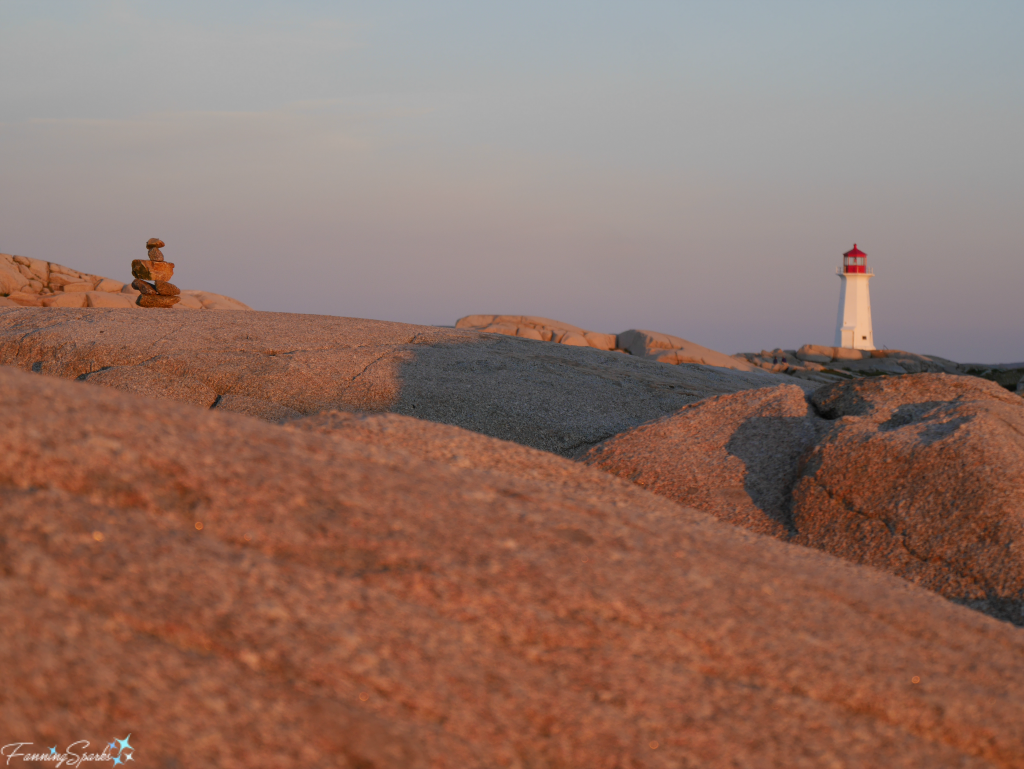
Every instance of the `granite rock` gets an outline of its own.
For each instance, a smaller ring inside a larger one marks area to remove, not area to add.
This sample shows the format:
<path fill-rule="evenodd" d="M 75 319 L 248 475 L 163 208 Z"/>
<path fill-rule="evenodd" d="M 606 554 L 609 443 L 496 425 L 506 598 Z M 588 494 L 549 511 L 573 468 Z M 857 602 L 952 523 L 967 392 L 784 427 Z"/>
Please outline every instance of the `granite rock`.
<path fill-rule="evenodd" d="M 180 301 L 179 297 L 171 295 L 147 294 L 142 294 L 136 298 L 136 303 L 139 307 L 148 308 L 171 308 Z"/>
<path fill-rule="evenodd" d="M 138 278 L 132 280 L 131 287 L 138 293 L 145 295 L 156 295 L 158 292 L 153 284 Z"/>
<path fill-rule="evenodd" d="M 157 410 L 149 398 L 0 368 L 4 429 L 0 431 L 0 584 L 0 661 L 5 673 L 0 723 L 7 739 L 49 745 L 132 732 L 141 765 L 425 769 L 513 767 L 1015 767 L 1024 751 L 1024 637 L 1017 631 L 888 575 L 731 527 L 585 466 L 448 427 L 390 415 L 321 420 L 302 431 L 167 401 Z"/>
<path fill-rule="evenodd" d="M 0 310 L 0 363 L 73 379 L 110 367 L 142 367 L 166 378 L 204 385 L 222 396 L 217 405 L 273 420 L 328 410 L 392 411 L 450 424 L 571 457 L 600 441 L 707 396 L 793 381 L 789 378 L 685 364 L 673 368 L 632 356 L 470 331 L 303 314 L 220 312 L 131 313 L 99 309 L 55 311 L 25 308 Z"/>
<path fill-rule="evenodd" d="M 155 284 L 155 289 L 157 293 L 163 296 L 178 296 L 181 292 L 178 287 L 170 283 L 163 281 L 157 281 Z"/>
<path fill-rule="evenodd" d="M 837 383 L 815 390 L 808 405 L 795 387 L 748 391 L 699 402 L 671 416 L 626 432 L 591 450 L 584 460 L 651 490 L 743 526 L 898 575 L 956 601 L 1017 624 L 1024 624 L 1024 401 L 993 383 L 973 377 L 920 374 Z"/>
<path fill-rule="evenodd" d="M 658 332 L 642 330 L 630 330 L 617 335 L 617 346 L 633 355 L 673 364 L 690 363 L 734 369 L 742 371 L 753 371 L 755 366 L 740 358 L 723 354 L 681 338 Z"/>
<path fill-rule="evenodd" d="M 801 387 L 788 384 L 705 399 L 663 418 L 635 428 L 589 450 L 583 461 L 687 506 L 691 506 L 758 532 L 784 537 L 792 531 L 790 492 L 798 476 L 799 459 L 817 442 L 827 423 L 814 414 Z"/>
<path fill-rule="evenodd" d="M 132 273 L 134 277 L 142 280 L 153 281 L 168 281 L 173 275 L 174 264 L 169 262 L 158 262 L 147 260 L 132 260 Z"/>

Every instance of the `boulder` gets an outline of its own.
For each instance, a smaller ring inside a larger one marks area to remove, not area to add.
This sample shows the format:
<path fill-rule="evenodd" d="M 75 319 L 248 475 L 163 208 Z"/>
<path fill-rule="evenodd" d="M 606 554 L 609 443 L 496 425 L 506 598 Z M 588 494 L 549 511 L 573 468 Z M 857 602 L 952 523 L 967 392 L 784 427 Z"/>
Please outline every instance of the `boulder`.
<path fill-rule="evenodd" d="M 43 307 L 58 308 L 85 308 L 88 300 L 85 292 L 64 293 L 63 292 L 41 298 Z"/>
<path fill-rule="evenodd" d="M 173 284 L 165 281 L 156 281 L 155 285 L 155 289 L 158 294 L 164 296 L 177 296 L 181 293 L 179 288 Z"/>
<path fill-rule="evenodd" d="M 62 290 L 64 286 L 82 282 L 80 275 L 71 275 L 60 272 L 50 272 L 47 285 L 52 288 Z"/>
<path fill-rule="evenodd" d="M 97 308 L 133 308 L 136 306 L 133 298 L 124 294 L 99 291 L 93 291 L 86 294 L 87 306 Z"/>
<path fill-rule="evenodd" d="M 681 338 L 658 332 L 642 330 L 630 330 L 617 335 L 618 348 L 627 350 L 631 355 L 648 358 L 671 364 L 691 363 L 735 369 L 741 371 L 754 371 L 756 366 L 740 358 L 727 355 L 701 346 Z"/>
<path fill-rule="evenodd" d="M 791 531 L 789 493 L 797 478 L 799 458 L 817 442 L 826 423 L 811 412 L 803 389 L 790 383 L 784 385 L 705 399 L 670 415 L 633 429 L 589 450 L 583 461 L 685 505 L 709 512 L 724 520 L 764 533 L 782 537 Z"/>
<path fill-rule="evenodd" d="M 474 329 L 492 333 L 499 333 L 544 341 L 551 341 L 574 346 L 586 346 L 607 351 L 616 350 L 616 335 L 588 331 L 576 326 L 547 318 L 536 316 L 494 315 L 473 315 L 460 318 L 456 323 L 456 328 Z"/>
<path fill-rule="evenodd" d="M 13 260 L 17 263 L 28 268 L 34 277 L 44 284 L 47 282 L 49 274 L 49 265 L 47 261 L 21 256 L 14 256 Z"/>
<path fill-rule="evenodd" d="M 42 307 L 42 296 L 32 293 L 28 293 L 19 291 L 10 293 L 7 298 L 12 302 L 19 306 L 34 307 Z"/>
<path fill-rule="evenodd" d="M 117 391 L 0 369 L 0 399 L 5 405 L 0 455 L 3 596 L 0 613 L 4 732 L 40 746 L 133 733 L 140 766 L 368 767 L 394 769 L 486 767 L 967 766 L 1014 767 L 1024 752 L 1024 636 L 1012 629 L 879 572 L 739 530 L 582 465 L 445 426 L 389 415 L 349 417 L 296 430 L 183 404 L 163 403 Z M 535 350 L 533 342 L 470 337 Z"/>
<path fill-rule="evenodd" d="M 122 291 L 125 284 L 121 282 L 107 278 L 103 278 L 96 284 L 96 290 L 105 292 L 116 293 Z"/>
<path fill-rule="evenodd" d="M 188 292 L 184 292 L 179 296 L 180 302 L 174 306 L 177 309 L 193 309 L 197 310 L 204 309 L 202 303 L 194 296 Z"/>
<path fill-rule="evenodd" d="M 872 357 L 870 351 L 847 348 L 839 347 L 832 347 L 831 352 L 832 361 L 857 361 Z"/>
<path fill-rule="evenodd" d="M 163 261 L 158 262 L 149 260 L 132 260 L 132 273 L 135 278 L 148 281 L 169 281 L 173 275 L 174 263 Z"/>
<path fill-rule="evenodd" d="M 171 308 L 181 300 L 178 296 L 172 296 L 153 294 L 142 294 L 136 298 L 135 302 L 139 307 L 148 308 Z"/>
<path fill-rule="evenodd" d="M 595 332 L 587 332 L 583 335 L 589 346 L 597 349 L 611 351 L 617 349 L 617 336 L 613 334 L 606 334 Z"/>
<path fill-rule="evenodd" d="M 756 530 L 884 570 L 1002 619 L 1024 625 L 1024 401 L 993 383 L 971 377 L 923 374 L 838 383 L 816 390 L 804 406 L 795 388 L 744 392 L 699 402 L 672 416 L 622 434 L 591 450 L 585 461 L 671 498 Z"/>
<path fill-rule="evenodd" d="M 796 353 L 796 357 L 802 360 L 825 364 L 831 362 L 833 356 L 832 353 L 833 348 L 814 345 L 803 345 Z"/>
<path fill-rule="evenodd" d="M 200 302 L 203 309 L 227 310 L 239 310 L 252 311 L 251 307 L 233 298 L 211 292 L 196 290 L 183 290 L 180 295 L 183 300 L 187 296 L 193 297 Z"/>
<path fill-rule="evenodd" d="M 166 313 L 107 310 L 43 310 L 27 308 L 0 313 L 0 362 L 50 375 L 89 381 L 102 369 L 141 368 L 185 390 L 202 386 L 220 396 L 216 409 L 231 409 L 272 420 L 328 410 L 391 411 L 450 424 L 571 457 L 606 438 L 705 397 L 794 380 L 773 375 L 695 366 L 669 367 L 636 357 L 463 330 L 301 314 L 233 312 L 176 312 L 170 325 Z"/>
<path fill-rule="evenodd" d="M 523 338 L 532 339 L 536 341 L 543 341 L 542 334 L 536 329 L 531 327 L 521 326 L 516 328 L 516 336 Z"/>
<path fill-rule="evenodd" d="M 21 292 L 23 287 L 27 285 L 29 281 L 17 268 L 16 264 L 0 261 L 0 295 L 8 295 L 14 293 Z"/>
<path fill-rule="evenodd" d="M 591 347 L 585 335 L 571 331 L 566 332 L 559 340 L 559 343 L 565 345 L 585 347 Z"/>
<path fill-rule="evenodd" d="M 23 305 L 21 305 L 5 296 L 0 295 L 0 307 L 19 307 Z"/>
<path fill-rule="evenodd" d="M 63 289 L 64 293 L 77 293 L 88 292 L 96 290 L 96 287 L 93 283 L 85 281 L 81 281 L 79 282 L 64 284 Z"/>
<path fill-rule="evenodd" d="M 837 370 L 852 371 L 860 373 L 877 375 L 882 374 L 894 375 L 911 373 L 901 365 L 901 360 L 887 357 L 882 359 L 874 358 L 866 358 L 858 360 L 837 360 L 830 364 L 830 368 Z M 919 373 L 920 367 L 917 361 L 907 360 L 908 366 L 918 370 L 912 373 Z"/>

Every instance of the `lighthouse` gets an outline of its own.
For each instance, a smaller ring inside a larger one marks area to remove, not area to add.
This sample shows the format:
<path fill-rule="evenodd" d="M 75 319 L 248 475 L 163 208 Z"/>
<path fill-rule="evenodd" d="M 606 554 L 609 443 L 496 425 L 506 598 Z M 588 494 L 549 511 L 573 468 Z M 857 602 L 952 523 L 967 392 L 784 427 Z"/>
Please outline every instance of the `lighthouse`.
<path fill-rule="evenodd" d="M 841 281 L 841 287 L 834 346 L 839 347 L 866 350 L 874 350 L 869 291 L 869 279 L 875 275 L 866 267 L 866 253 L 862 251 L 854 244 L 854 248 L 844 254 L 842 267 L 836 269 Z"/>

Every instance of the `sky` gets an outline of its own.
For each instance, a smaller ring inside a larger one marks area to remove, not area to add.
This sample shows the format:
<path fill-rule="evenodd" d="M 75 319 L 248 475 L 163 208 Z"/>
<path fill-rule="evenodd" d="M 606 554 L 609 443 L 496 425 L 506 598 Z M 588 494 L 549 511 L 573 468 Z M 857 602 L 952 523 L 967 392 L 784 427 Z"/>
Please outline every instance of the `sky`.
<path fill-rule="evenodd" d="M 1024 361 L 1024 45 L 1024 3 L 1014 0 L 795 1 L 493 2 L 164 1 L 0 0 L 0 249 L 127 281 L 146 238 L 162 237 L 179 286 L 228 294 L 258 309 L 449 325 L 468 313 L 541 315 L 605 333 L 640 328 L 674 334 L 727 353 L 833 342 L 840 281 L 834 270 L 854 242 L 869 255 L 875 344 L 972 362 Z"/>

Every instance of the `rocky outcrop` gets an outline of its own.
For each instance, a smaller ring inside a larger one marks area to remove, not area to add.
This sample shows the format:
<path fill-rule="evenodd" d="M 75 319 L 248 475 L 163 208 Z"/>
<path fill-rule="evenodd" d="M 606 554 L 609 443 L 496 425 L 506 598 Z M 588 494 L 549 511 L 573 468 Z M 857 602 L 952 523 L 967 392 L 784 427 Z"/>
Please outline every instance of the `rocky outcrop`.
<path fill-rule="evenodd" d="M 814 391 L 809 404 L 796 386 L 758 390 L 710 399 L 685 408 L 678 413 L 616 437 L 590 451 L 585 461 L 683 504 L 691 505 L 734 523 L 894 573 L 957 601 L 1018 624 L 1024 624 L 1024 401 L 994 384 L 970 377 L 924 374 L 835 384 Z"/>
<path fill-rule="evenodd" d="M 458 319 L 456 327 L 525 338 L 574 346 L 587 346 L 601 350 L 622 352 L 660 362 L 676 365 L 685 363 L 728 368 L 741 371 L 755 371 L 755 367 L 744 360 L 714 351 L 681 338 L 653 331 L 629 330 L 616 335 L 594 332 L 543 317 L 503 315 L 472 315 Z"/>
<path fill-rule="evenodd" d="M 990 364 L 967 363 L 959 365 L 964 373 L 994 381 L 1012 392 L 1024 392 L 1024 362 L 1016 363 Z"/>
<path fill-rule="evenodd" d="M 0 253 L 0 307 L 107 308 L 136 308 L 140 290 L 116 280 L 77 271 L 52 262 Z M 252 310 L 248 306 L 234 299 L 204 291 L 187 290 L 180 292 L 180 302 L 174 307 L 185 309 L 215 309 Z"/>
<path fill-rule="evenodd" d="M 327 415 L 290 428 L 170 402 L 154 410 L 148 401 L 112 390 L 0 368 L 4 426 L 0 433 L 0 664 L 6 672 L 0 719 L 8 739 L 49 746 L 86 738 L 98 744 L 132 730 L 138 761 L 155 766 L 374 767 L 378 769 L 590 766 L 1017 766 L 1024 749 L 1018 714 L 1024 709 L 1024 641 L 1019 632 L 889 576 L 731 527 L 577 463 L 444 426 L 393 415 Z"/>
<path fill-rule="evenodd" d="M 786 538 L 791 531 L 790 493 L 798 477 L 800 458 L 819 441 L 827 423 L 811 411 L 804 391 L 795 385 L 788 385 L 748 391 L 734 396 L 713 397 L 683 408 L 675 414 L 638 427 L 591 449 L 583 461 L 626 479 L 653 492 L 758 532 Z"/>
<path fill-rule="evenodd" d="M 611 351 L 616 349 L 616 339 L 614 334 L 605 334 L 585 330 L 577 326 L 546 318 L 534 316 L 500 315 L 471 315 L 459 319 L 456 323 L 456 328 L 472 329 L 487 333 L 495 333 L 542 341 L 549 341 L 574 346 L 590 347 L 601 350 Z"/>
<path fill-rule="evenodd" d="M 613 435 L 708 396 L 788 381 L 762 372 L 744 372 L 698 366 L 665 366 L 642 358 L 565 345 L 539 345 L 529 340 L 469 331 L 322 316 L 275 313 L 175 313 L 171 324 L 166 313 L 125 313 L 102 311 L 18 309 L 0 309 L 0 363 L 139 393 L 158 393 L 163 397 L 277 421 L 329 410 L 393 411 L 445 423 L 569 456 Z"/>
<path fill-rule="evenodd" d="M 741 359 L 711 350 L 681 338 L 658 332 L 639 330 L 630 330 L 618 335 L 618 346 L 632 354 L 671 364 L 691 363 L 747 371 L 757 370 L 753 366 Z"/>
<path fill-rule="evenodd" d="M 869 351 L 813 345 L 805 345 L 798 350 L 775 349 L 771 351 L 763 350 L 759 353 L 742 353 L 738 356 L 757 366 L 776 373 L 787 374 L 806 381 L 829 383 L 868 376 L 891 375 L 928 372 L 957 374 L 966 372 L 957 363 L 934 356 L 927 356 L 896 350 L 881 350 Z"/>

